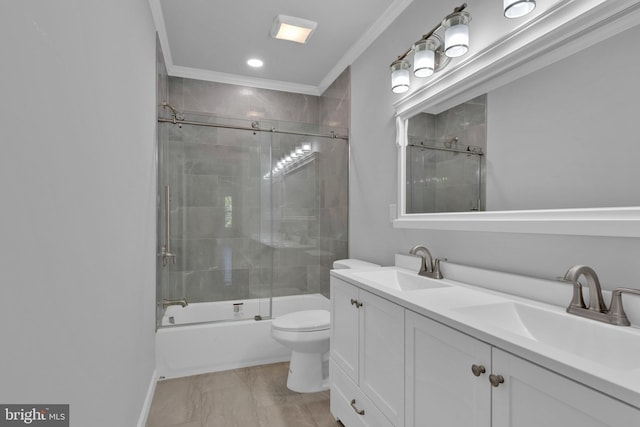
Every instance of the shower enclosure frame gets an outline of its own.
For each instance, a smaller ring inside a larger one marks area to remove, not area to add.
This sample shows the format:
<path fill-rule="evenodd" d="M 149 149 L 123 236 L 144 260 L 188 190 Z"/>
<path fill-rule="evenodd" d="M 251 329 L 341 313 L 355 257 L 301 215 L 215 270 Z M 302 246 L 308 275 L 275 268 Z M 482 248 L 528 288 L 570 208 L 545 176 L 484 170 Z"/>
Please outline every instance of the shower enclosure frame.
<path fill-rule="evenodd" d="M 217 121 L 229 120 L 250 123 L 246 118 L 232 119 L 212 116 L 217 122 L 193 120 L 186 120 L 184 115 L 202 115 L 202 113 L 180 113 L 168 104 L 163 105 L 171 111 L 171 117 L 158 117 L 158 124 L 172 124 L 180 127 L 184 125 L 193 126 L 200 126 L 251 132 L 255 134 L 288 135 L 318 138 L 344 141 L 346 150 L 345 157 L 346 166 L 345 175 L 346 185 L 348 189 L 350 166 L 350 148 L 348 136 L 340 134 L 333 129 L 328 134 L 309 132 L 303 132 L 294 130 L 278 129 L 274 127 L 261 127 L 261 122 L 253 121 L 248 126 L 221 123 Z M 158 151 L 156 156 L 158 181 L 158 198 L 157 202 L 158 212 L 158 248 L 158 289 L 160 283 L 163 265 L 175 262 L 176 256 L 176 251 L 172 249 L 169 237 L 162 243 L 161 238 L 162 230 L 170 230 L 168 222 L 170 218 L 162 219 L 162 211 L 167 212 L 167 205 L 169 193 L 161 184 L 166 153 L 163 153 L 162 144 L 162 138 L 167 136 L 168 128 L 159 125 L 158 134 Z M 162 305 L 162 292 L 159 288 L 157 298 L 157 318 L 156 327 L 162 327 L 161 321 L 164 313 Z M 273 313 L 272 301 L 273 292 L 268 295 L 269 305 L 268 313 Z M 344 256 L 348 255 L 348 237 L 345 244 Z M 346 214 L 346 235 L 348 236 L 348 208 Z M 269 152 L 269 157 L 272 165 L 274 162 L 273 153 Z M 236 321 L 233 319 L 217 320 L 217 322 Z M 273 143 L 269 141 L 269 151 L 273 148 Z M 255 320 L 261 320 L 261 316 L 257 315 Z M 264 120 L 268 123 L 280 121 Z M 347 205 L 348 207 L 348 191 L 346 191 Z M 165 194 L 164 200 L 161 193 Z M 270 218 L 273 224 L 273 217 Z"/>

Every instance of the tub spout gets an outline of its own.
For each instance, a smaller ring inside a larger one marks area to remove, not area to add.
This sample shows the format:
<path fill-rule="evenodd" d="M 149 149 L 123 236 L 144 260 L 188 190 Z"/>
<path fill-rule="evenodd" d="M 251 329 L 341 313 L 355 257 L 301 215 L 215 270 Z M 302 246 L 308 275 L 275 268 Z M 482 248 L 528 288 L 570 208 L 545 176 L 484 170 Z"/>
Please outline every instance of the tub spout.
<path fill-rule="evenodd" d="M 169 306 L 175 305 L 179 305 L 182 307 L 186 307 L 188 304 L 186 300 L 187 299 L 182 298 L 182 299 L 171 300 L 163 299 L 162 303 L 163 305 L 163 309 L 165 309 Z"/>

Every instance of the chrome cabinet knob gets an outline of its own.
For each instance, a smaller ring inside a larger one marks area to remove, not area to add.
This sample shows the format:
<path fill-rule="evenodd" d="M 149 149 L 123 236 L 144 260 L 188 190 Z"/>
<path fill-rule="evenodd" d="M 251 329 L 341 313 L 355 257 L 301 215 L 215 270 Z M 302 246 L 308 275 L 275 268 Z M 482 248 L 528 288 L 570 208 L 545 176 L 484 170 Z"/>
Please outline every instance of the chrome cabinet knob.
<path fill-rule="evenodd" d="M 472 372 L 474 376 L 478 377 L 482 374 L 486 372 L 486 370 L 484 366 L 483 365 L 479 365 L 473 364 L 471 368 Z"/>
<path fill-rule="evenodd" d="M 496 375 L 492 374 L 489 376 L 489 380 L 492 386 L 494 387 L 498 387 L 499 385 L 504 383 L 504 377 L 501 375 Z"/>

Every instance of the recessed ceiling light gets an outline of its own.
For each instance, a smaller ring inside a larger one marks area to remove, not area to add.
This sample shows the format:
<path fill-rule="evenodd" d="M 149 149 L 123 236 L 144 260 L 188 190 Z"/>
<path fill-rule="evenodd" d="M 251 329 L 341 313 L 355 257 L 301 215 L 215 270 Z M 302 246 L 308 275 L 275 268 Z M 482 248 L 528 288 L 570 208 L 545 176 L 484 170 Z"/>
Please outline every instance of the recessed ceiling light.
<path fill-rule="evenodd" d="M 271 31 L 271 35 L 273 38 L 292 41 L 300 43 L 306 43 L 317 26 L 316 22 L 300 18 L 283 15 L 277 15 L 272 25 Z"/>
<path fill-rule="evenodd" d="M 252 58 L 247 61 L 247 65 L 248 65 L 251 67 L 258 68 L 263 66 L 263 61 L 259 59 L 255 58 Z"/>

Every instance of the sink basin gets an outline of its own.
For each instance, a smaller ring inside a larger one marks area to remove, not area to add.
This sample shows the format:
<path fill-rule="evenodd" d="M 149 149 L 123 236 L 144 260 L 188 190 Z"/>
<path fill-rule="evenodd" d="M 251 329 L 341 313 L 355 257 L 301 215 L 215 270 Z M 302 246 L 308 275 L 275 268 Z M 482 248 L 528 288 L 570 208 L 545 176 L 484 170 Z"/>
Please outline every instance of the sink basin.
<path fill-rule="evenodd" d="M 483 324 L 492 326 L 579 356 L 615 369 L 627 370 L 640 368 L 640 334 L 637 329 L 610 325 L 565 313 L 514 302 L 506 302 L 485 305 L 461 307 L 453 310 L 469 316 L 477 326 Z"/>
<path fill-rule="evenodd" d="M 384 270 L 380 269 L 372 270 L 358 272 L 354 272 L 353 276 L 365 281 L 369 281 L 378 285 L 398 291 L 409 291 L 449 287 L 449 285 L 444 284 L 437 280 L 427 278 L 414 274 L 392 269 Z"/>

